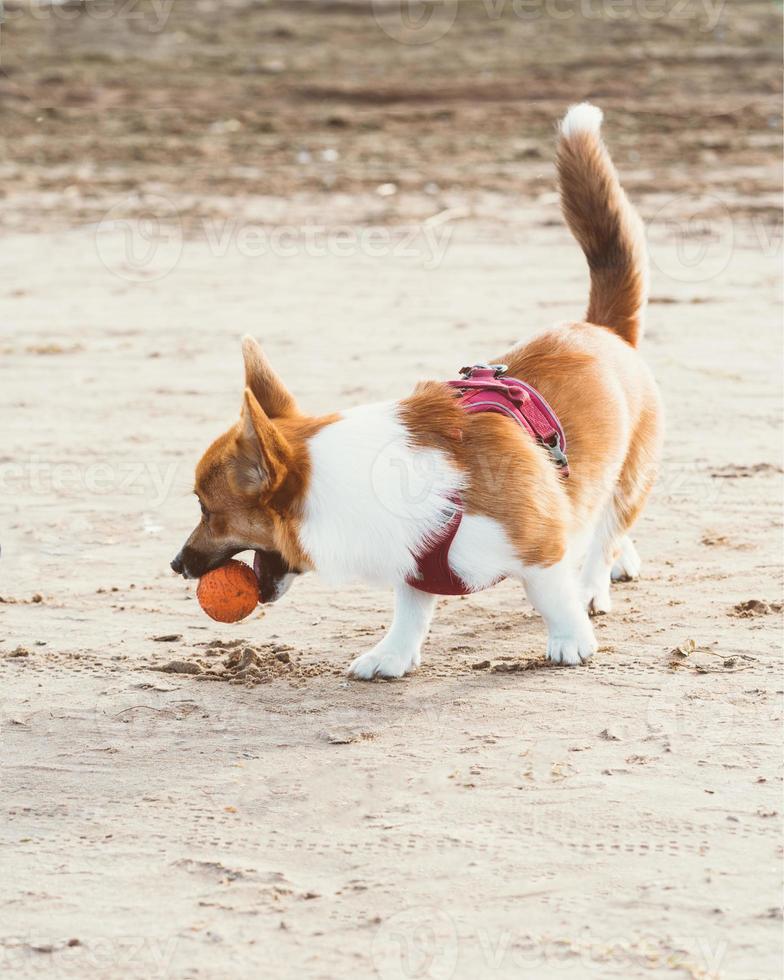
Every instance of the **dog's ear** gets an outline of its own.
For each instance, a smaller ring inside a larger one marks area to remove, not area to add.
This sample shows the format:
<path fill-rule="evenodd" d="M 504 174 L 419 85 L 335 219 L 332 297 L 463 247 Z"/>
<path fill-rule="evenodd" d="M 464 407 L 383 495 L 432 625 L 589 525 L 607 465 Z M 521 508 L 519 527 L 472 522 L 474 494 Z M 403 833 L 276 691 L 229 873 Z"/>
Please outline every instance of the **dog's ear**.
<path fill-rule="evenodd" d="M 258 403 L 269 418 L 274 418 L 294 415 L 298 412 L 295 400 L 270 364 L 257 341 L 252 336 L 245 336 L 242 343 L 245 371 L 245 384 L 253 393 Z"/>
<path fill-rule="evenodd" d="M 246 386 L 237 443 L 238 479 L 243 492 L 269 492 L 279 487 L 285 478 L 291 462 L 292 452 L 286 439 L 261 406 L 250 388 Z"/>

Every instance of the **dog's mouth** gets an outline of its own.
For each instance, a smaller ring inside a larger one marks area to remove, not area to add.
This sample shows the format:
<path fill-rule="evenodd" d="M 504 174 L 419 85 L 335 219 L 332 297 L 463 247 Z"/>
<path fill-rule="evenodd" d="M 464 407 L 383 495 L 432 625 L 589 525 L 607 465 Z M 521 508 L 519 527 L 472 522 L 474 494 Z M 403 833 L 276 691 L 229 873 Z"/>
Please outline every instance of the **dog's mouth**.
<path fill-rule="evenodd" d="M 297 570 L 290 567 L 281 554 L 275 551 L 255 550 L 253 567 L 259 586 L 259 598 L 261 603 L 271 603 L 280 598 L 288 589 L 294 576 L 300 574 Z"/>
<path fill-rule="evenodd" d="M 272 550 L 254 549 L 253 569 L 258 583 L 259 601 L 263 603 L 271 603 L 282 597 L 302 570 L 291 567 L 279 552 Z M 230 547 L 210 557 L 186 545 L 171 563 L 171 570 L 187 579 L 196 579 L 221 566 L 229 559 L 249 549 L 241 546 Z"/>

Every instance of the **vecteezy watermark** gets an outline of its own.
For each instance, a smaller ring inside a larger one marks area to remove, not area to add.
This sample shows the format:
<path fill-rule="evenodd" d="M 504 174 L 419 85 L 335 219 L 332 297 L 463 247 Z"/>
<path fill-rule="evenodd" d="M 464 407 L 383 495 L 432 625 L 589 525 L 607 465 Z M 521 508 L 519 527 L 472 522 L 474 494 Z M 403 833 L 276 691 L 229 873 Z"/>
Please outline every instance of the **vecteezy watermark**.
<path fill-rule="evenodd" d="M 661 466 L 657 481 L 651 491 L 651 496 L 670 505 L 684 504 L 691 505 L 697 503 L 701 505 L 714 504 L 719 499 L 724 488 L 719 481 L 712 478 L 709 470 L 697 463 L 668 463 Z"/>
<path fill-rule="evenodd" d="M 698 738 L 708 748 L 712 743 L 716 746 L 742 744 L 744 734 L 743 717 L 738 707 L 726 698 L 705 707 L 675 691 L 664 689 L 654 691 L 646 698 L 642 730 L 646 730 L 649 736 L 690 740 Z M 770 722 L 774 720 L 771 714 Z"/>
<path fill-rule="evenodd" d="M 331 226 L 315 224 L 270 226 L 227 218 L 203 218 L 192 221 L 192 238 L 205 242 L 213 257 L 221 259 L 232 253 L 247 258 L 308 256 L 312 258 L 365 256 L 372 259 L 387 257 L 418 261 L 427 269 L 438 268 L 443 261 L 455 230 L 452 219 L 465 216 L 465 209 L 451 209 L 439 213 L 419 224 L 404 226 Z M 101 263 L 114 275 L 131 282 L 151 282 L 165 277 L 178 266 L 184 247 L 183 221 L 173 201 L 160 195 L 141 198 L 130 195 L 107 212 L 96 228 L 96 247 Z"/>
<path fill-rule="evenodd" d="M 454 476 L 447 471 L 441 453 L 424 450 L 412 452 L 408 435 L 402 435 L 388 442 L 372 460 L 370 471 L 371 487 L 377 499 L 387 511 L 395 516 L 411 520 L 420 520 L 435 515 L 444 508 L 442 488 L 450 485 L 449 478 Z"/>
<path fill-rule="evenodd" d="M 4 12 L 6 22 L 12 22 L 23 17 L 29 17 L 38 21 L 53 19 L 63 22 L 71 22 L 83 18 L 99 21 L 121 20 L 124 27 L 130 26 L 148 33 L 158 33 L 165 29 L 174 7 L 175 0 L 81 0 L 77 3 L 70 0 L 4 0 L 0 5 L 0 13 Z"/>
<path fill-rule="evenodd" d="M 178 467 L 176 462 L 161 463 L 149 460 L 126 460 L 114 463 L 97 462 L 84 465 L 75 462 L 47 460 L 37 456 L 31 456 L 25 459 L 10 460 L 0 464 L 0 497 L 15 500 L 41 495 L 76 496 L 123 496 L 142 497 L 151 508 L 158 508 L 167 500 L 175 483 Z"/>
<path fill-rule="evenodd" d="M 371 946 L 371 956 L 373 964 L 381 980 L 449 980 L 454 974 L 458 957 L 458 934 L 453 920 L 445 911 L 433 907 L 403 909 L 385 920 L 378 927 Z"/>
<path fill-rule="evenodd" d="M 440 451 L 413 449 L 408 436 L 402 435 L 391 440 L 381 448 L 370 463 L 370 481 L 373 492 L 384 509 L 396 516 L 417 521 L 438 518 L 438 514 L 451 510 L 450 495 L 455 489 L 455 477 Z M 668 463 L 660 468 L 658 477 L 652 485 L 653 473 L 642 471 L 626 489 L 630 499 L 644 499 L 651 495 L 670 504 L 715 504 L 725 489 L 723 481 L 713 479 L 705 467 L 692 463 Z M 481 484 L 493 495 L 501 497 L 511 492 L 517 492 L 519 473 L 513 455 L 480 458 L 476 464 Z M 605 493 L 609 494 L 617 490 L 616 479 L 611 471 L 604 476 Z"/>
<path fill-rule="evenodd" d="M 420 259 L 427 270 L 438 267 L 443 260 L 452 237 L 453 227 L 444 222 L 426 221 L 420 225 L 404 227 L 378 226 L 363 226 L 289 225 L 269 227 L 229 220 L 205 220 L 199 223 L 212 255 L 221 258 L 233 251 L 243 256 L 253 258 L 268 255 L 285 258 L 301 255 L 318 258 L 327 256 L 346 257 L 364 255 L 373 258 L 392 257 L 408 259 Z"/>
<path fill-rule="evenodd" d="M 729 946 L 724 936 L 678 936 L 668 940 L 645 934 L 610 936 L 592 940 L 567 934 L 562 937 L 488 927 L 475 915 L 459 933 L 454 918 L 440 907 L 422 906 L 403 910 L 381 921 L 371 947 L 372 961 L 380 980 L 449 980 L 460 966 L 460 974 L 484 977 L 522 975 L 546 969 L 548 977 L 558 970 L 579 975 L 600 975 L 610 962 L 637 965 L 642 968 L 665 957 L 672 968 L 680 967 L 695 976 L 718 977 Z"/>
<path fill-rule="evenodd" d="M 456 22 L 461 11 L 469 7 L 474 16 L 478 10 L 490 21 L 497 21 L 506 16 L 529 22 L 543 20 L 563 21 L 578 17 L 588 21 L 611 22 L 623 20 L 646 22 L 665 20 L 677 22 L 696 21 L 700 29 L 707 32 L 716 29 L 727 0 L 462 0 L 412 0 L 373 0 L 373 11 L 376 22 L 384 33 L 397 42 L 408 45 L 423 45 L 437 42 L 447 34 Z"/>
<path fill-rule="evenodd" d="M 701 197 L 698 203 L 689 195 L 679 195 L 666 201 L 645 224 L 652 265 L 660 272 L 674 281 L 688 283 L 705 282 L 719 277 L 729 266 L 736 248 L 753 248 L 764 257 L 781 256 L 784 235 L 780 217 L 773 217 L 733 215 L 726 203 L 716 196 Z"/>
<path fill-rule="evenodd" d="M 394 40 L 407 45 L 423 45 L 433 43 L 446 35 L 457 19 L 458 13 L 458 0 L 373 0 L 373 12 L 377 23 L 386 34 Z"/>
<path fill-rule="evenodd" d="M 732 216 L 726 205 L 717 198 L 709 199 L 714 208 L 711 217 L 705 215 L 705 201 L 701 202 L 700 212 L 696 210 L 694 200 L 682 194 L 666 202 L 646 225 L 652 263 L 665 275 L 675 281 L 693 283 L 708 281 L 721 275 L 730 263 L 735 242 L 735 228 Z"/>
<path fill-rule="evenodd" d="M 169 199 L 161 195 L 148 196 L 143 199 L 131 195 L 111 208 L 97 226 L 95 239 L 98 255 L 107 270 L 121 278 L 133 282 L 147 282 L 161 279 L 170 273 L 179 262 L 183 248 L 183 231 L 181 218 L 177 209 Z"/>
<path fill-rule="evenodd" d="M 89 973 L 107 974 L 116 971 L 123 975 L 143 975 L 153 980 L 163 980 L 173 975 L 174 961 L 179 945 L 178 937 L 122 936 L 94 936 L 80 938 L 29 933 L 6 938 L 0 948 L 0 970 L 4 975 L 21 977 L 45 974 L 49 977 L 77 978 Z M 47 955 L 45 969 L 42 963 L 42 953 Z"/>

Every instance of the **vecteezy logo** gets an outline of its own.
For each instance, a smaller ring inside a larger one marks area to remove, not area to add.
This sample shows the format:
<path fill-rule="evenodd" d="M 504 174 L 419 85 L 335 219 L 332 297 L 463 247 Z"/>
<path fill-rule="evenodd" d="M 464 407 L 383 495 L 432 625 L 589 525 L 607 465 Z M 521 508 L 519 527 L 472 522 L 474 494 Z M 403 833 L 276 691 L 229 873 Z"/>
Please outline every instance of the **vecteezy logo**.
<path fill-rule="evenodd" d="M 458 0 L 373 0 L 373 13 L 377 24 L 389 37 L 400 43 L 410 45 L 423 45 L 432 43 L 440 39 L 450 30 L 456 19 L 458 11 Z"/>
<path fill-rule="evenodd" d="M 438 453 L 425 451 L 412 452 L 405 438 L 401 437 L 392 440 L 380 451 L 373 461 L 370 477 L 373 493 L 387 511 L 399 517 L 415 520 L 436 519 L 443 508 L 439 487 L 445 482 L 444 464 Z"/>
<path fill-rule="evenodd" d="M 451 980 L 455 970 L 458 956 L 458 937 L 454 922 L 444 911 L 430 907 L 419 907 L 401 911 L 382 922 L 377 931 L 371 947 L 371 958 L 381 980 Z"/>
<path fill-rule="evenodd" d="M 713 206 L 711 216 L 696 212 L 693 200 L 684 195 L 671 199 L 660 208 L 648 225 L 648 238 L 652 261 L 663 274 L 677 282 L 694 283 L 703 282 L 716 278 L 725 270 L 730 261 L 734 245 L 734 229 L 732 217 L 726 205 L 716 197 L 708 201 Z"/>
<path fill-rule="evenodd" d="M 141 200 L 132 194 L 108 211 L 96 229 L 96 248 L 103 265 L 116 276 L 131 282 L 148 282 L 163 278 L 175 268 L 182 254 L 183 242 L 182 224 L 179 213 L 171 201 L 160 195 L 147 196 Z"/>

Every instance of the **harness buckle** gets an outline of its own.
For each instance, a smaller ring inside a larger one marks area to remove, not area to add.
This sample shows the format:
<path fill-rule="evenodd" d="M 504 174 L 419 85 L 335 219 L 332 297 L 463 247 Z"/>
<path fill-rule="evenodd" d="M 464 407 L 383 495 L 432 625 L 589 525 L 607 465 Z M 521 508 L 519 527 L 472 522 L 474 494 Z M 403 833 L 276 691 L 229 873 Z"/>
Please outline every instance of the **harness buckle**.
<path fill-rule="evenodd" d="M 498 378 L 507 373 L 509 367 L 504 364 L 492 364 L 478 363 L 471 366 L 467 366 L 460 369 L 460 375 L 467 380 L 473 376 L 474 372 L 479 370 L 492 371 L 494 378 Z"/>
<path fill-rule="evenodd" d="M 561 448 L 558 436 L 555 434 L 550 442 L 541 439 L 542 444 L 547 450 L 557 467 L 562 469 L 568 466 L 568 459 Z"/>

